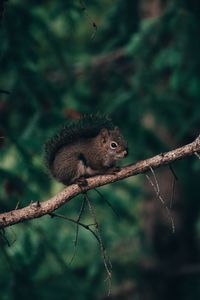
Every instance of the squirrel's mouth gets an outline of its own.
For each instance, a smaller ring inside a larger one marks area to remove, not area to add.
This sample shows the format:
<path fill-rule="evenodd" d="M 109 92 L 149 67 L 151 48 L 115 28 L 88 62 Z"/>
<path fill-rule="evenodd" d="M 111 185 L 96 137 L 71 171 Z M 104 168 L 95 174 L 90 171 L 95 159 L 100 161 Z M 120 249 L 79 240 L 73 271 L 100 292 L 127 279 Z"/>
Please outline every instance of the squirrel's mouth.
<path fill-rule="evenodd" d="M 117 160 L 118 159 L 122 159 L 128 155 L 128 151 L 126 150 L 125 149 L 122 153 L 118 154 L 115 156 Z"/>

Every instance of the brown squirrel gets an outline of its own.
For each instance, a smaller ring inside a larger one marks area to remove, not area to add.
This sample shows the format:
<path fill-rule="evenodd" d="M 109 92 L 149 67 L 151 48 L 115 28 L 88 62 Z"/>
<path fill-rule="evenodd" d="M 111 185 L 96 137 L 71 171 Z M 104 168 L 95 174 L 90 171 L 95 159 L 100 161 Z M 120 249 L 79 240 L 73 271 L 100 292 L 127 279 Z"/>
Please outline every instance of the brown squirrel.
<path fill-rule="evenodd" d="M 126 142 L 120 132 L 119 128 L 114 126 L 111 120 L 107 117 L 96 114 L 94 115 L 84 115 L 81 119 L 63 127 L 62 129 L 45 144 L 45 158 L 46 164 L 52 176 L 57 180 L 67 185 L 77 182 L 85 181 L 87 177 L 99 174 L 112 173 L 117 170 L 116 163 L 119 160 L 125 157 L 128 153 L 128 147 Z"/>

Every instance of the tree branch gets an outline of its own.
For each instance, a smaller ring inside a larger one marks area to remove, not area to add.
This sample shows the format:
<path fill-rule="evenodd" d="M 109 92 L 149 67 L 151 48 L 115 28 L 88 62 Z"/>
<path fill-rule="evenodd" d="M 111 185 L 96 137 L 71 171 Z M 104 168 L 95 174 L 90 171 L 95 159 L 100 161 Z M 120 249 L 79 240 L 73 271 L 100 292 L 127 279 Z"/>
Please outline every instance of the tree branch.
<path fill-rule="evenodd" d="M 0 214 L 0 229 L 28 220 L 40 217 L 51 213 L 63 205 L 67 203 L 77 195 L 83 192 L 83 191 L 87 191 L 106 184 L 121 180 L 128 177 L 133 176 L 144 173 L 151 169 L 154 169 L 191 155 L 196 154 L 200 151 L 200 135 L 191 143 L 184 146 L 168 152 L 160 154 L 156 156 L 122 168 L 119 172 L 113 175 L 105 175 L 92 177 L 87 179 L 88 183 L 86 187 L 80 187 L 76 184 L 71 185 L 67 187 L 62 191 L 53 197 L 43 202 L 38 201 L 27 206 L 21 209 L 18 209 L 4 213 Z"/>

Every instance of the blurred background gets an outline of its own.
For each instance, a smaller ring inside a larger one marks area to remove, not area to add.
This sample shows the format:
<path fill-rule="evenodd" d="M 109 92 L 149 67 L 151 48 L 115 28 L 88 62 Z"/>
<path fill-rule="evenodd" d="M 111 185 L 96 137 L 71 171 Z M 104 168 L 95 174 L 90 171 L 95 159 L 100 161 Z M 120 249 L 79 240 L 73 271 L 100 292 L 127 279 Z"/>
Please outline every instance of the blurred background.
<path fill-rule="evenodd" d="M 71 120 L 78 119 L 82 113 L 102 112 L 110 114 L 125 136 L 129 145 L 129 156 L 122 164 L 132 163 L 191 142 L 199 133 L 200 117 L 200 3 L 195 0 L 123 0 L 47 1 L 1 0 L 0 5 L 0 180 L 0 212 L 26 206 L 32 201 L 47 199 L 63 189 L 62 185 L 57 183 L 48 176 L 43 163 L 43 144 L 61 125 Z M 200 166 L 198 159 L 195 155 L 155 171 L 161 194 L 168 206 L 175 225 L 175 234 L 168 214 L 145 175 L 136 176 L 98 189 L 114 207 L 120 216 L 116 216 L 103 199 L 94 191 L 88 192 L 95 208 L 103 241 L 112 263 L 112 285 L 111 294 L 108 298 L 107 276 L 97 241 L 89 231 L 80 228 L 76 254 L 72 263 L 76 225 L 62 219 L 47 216 L 10 227 L 0 237 L 0 300 L 37 299 L 81 299 L 119 299 L 132 300 L 200 299 L 200 194 L 199 190 Z M 82 197 L 78 196 L 58 211 L 68 217 L 76 219 L 79 213 Z M 86 208 L 81 219 L 84 224 L 93 223 L 90 214 Z M 154 181 L 151 171 L 148 175 Z"/>

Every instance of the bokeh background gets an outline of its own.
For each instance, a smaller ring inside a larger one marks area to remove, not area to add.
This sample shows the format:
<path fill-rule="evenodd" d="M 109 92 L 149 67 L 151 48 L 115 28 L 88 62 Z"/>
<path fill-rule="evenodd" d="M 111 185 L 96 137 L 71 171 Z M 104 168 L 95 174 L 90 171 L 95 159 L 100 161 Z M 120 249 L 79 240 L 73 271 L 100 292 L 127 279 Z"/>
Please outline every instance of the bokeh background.
<path fill-rule="evenodd" d="M 0 206 L 1 212 L 28 205 L 31 201 L 44 200 L 62 190 L 63 186 L 50 178 L 46 172 L 43 161 L 43 144 L 61 125 L 71 120 L 78 119 L 82 113 L 100 112 L 110 114 L 125 136 L 129 145 L 129 157 L 121 164 L 126 164 L 144 159 L 190 142 L 199 134 L 200 116 L 200 3 L 195 0 L 123 0 L 47 1 L 1 0 L 0 7 L 0 136 Z M 94 190 L 88 193 L 94 205 L 101 230 L 102 239 L 112 262 L 112 289 L 109 298 L 105 270 L 98 243 L 89 231 L 80 228 L 76 256 L 70 265 L 70 260 L 73 255 L 76 225 L 64 220 L 47 216 L 10 227 L 0 237 L 0 300 L 37 299 L 78 299 L 119 299 L 132 300 L 200 299 L 200 161 L 194 156 L 155 171 L 162 197 L 168 205 L 175 224 L 175 233 L 172 233 L 172 224 L 164 206 L 157 197 L 145 174 L 99 188 L 105 198 L 110 201 L 120 216 L 116 216 L 102 198 Z M 82 197 L 78 196 L 57 212 L 76 219 L 79 213 Z M 92 222 L 91 215 L 86 208 L 81 221 L 87 224 Z M 154 179 L 150 171 L 149 176 Z"/>

